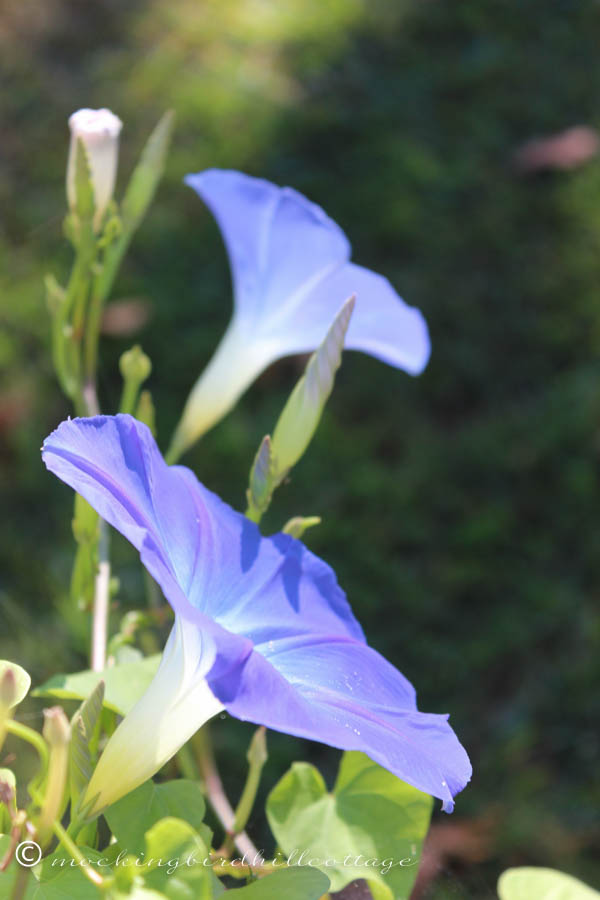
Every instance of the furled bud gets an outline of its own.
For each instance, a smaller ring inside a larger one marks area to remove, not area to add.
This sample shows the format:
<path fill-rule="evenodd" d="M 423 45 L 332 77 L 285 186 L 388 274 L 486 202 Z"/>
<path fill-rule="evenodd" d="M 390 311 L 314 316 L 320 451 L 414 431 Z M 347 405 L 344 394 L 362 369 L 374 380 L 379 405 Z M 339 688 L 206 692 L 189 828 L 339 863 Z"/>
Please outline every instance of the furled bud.
<path fill-rule="evenodd" d="M 152 368 L 151 361 L 138 344 L 121 355 L 119 363 L 120 370 L 124 380 L 130 380 L 139 385 L 145 381 L 150 375 Z"/>
<path fill-rule="evenodd" d="M 119 365 L 124 383 L 122 398 L 120 408 L 120 412 L 135 415 L 140 387 L 149 376 L 152 369 L 152 362 L 139 345 L 136 345 L 129 350 L 123 353 L 120 358 Z"/>
<path fill-rule="evenodd" d="M 45 846 L 50 839 L 54 821 L 60 819 L 64 806 L 64 795 L 67 782 L 69 755 L 69 743 L 71 739 L 71 731 L 69 722 L 65 713 L 61 707 L 57 706 L 44 710 L 44 718 L 43 735 L 50 748 L 48 776 L 45 793 L 40 812 L 38 823 L 38 838 L 40 845 Z"/>
<path fill-rule="evenodd" d="M 71 132 L 71 139 L 67 172 L 67 196 L 70 209 L 75 211 L 77 204 L 76 177 L 76 159 L 77 141 L 81 140 L 85 148 L 90 169 L 90 175 L 94 193 L 94 230 L 99 231 L 107 207 L 112 198 L 115 184 L 118 160 L 118 148 L 119 136 L 122 126 L 122 121 L 108 109 L 80 109 L 69 117 L 69 125 Z"/>
<path fill-rule="evenodd" d="M 63 746 L 69 743 L 71 735 L 69 722 L 63 709 L 58 706 L 44 709 L 44 718 L 43 735 L 50 747 Z"/>

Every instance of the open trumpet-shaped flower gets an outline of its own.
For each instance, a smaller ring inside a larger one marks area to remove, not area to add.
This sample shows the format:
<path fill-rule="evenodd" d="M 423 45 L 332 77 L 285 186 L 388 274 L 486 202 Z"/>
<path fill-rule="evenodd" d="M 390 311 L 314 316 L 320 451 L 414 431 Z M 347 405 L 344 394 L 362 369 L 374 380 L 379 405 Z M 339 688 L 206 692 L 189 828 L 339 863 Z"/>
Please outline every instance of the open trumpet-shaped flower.
<path fill-rule="evenodd" d="M 453 808 L 453 796 L 467 784 L 471 770 L 468 758 L 444 716 L 418 712 L 413 686 L 367 643 L 332 570 L 298 541 L 283 533 L 264 539 L 256 526 L 201 485 L 189 469 L 166 466 L 147 427 L 130 417 L 121 415 L 66 421 L 44 442 L 43 457 L 48 468 L 78 492 L 140 551 L 142 562 L 161 586 L 175 613 L 175 623 L 159 670 L 147 692 L 109 740 L 85 796 L 92 812 L 98 812 L 156 772 L 206 720 L 223 708 L 238 718 L 344 749 L 359 750 L 417 788 L 440 798 L 448 812 Z"/>
<path fill-rule="evenodd" d="M 222 231 L 230 261 L 234 291 L 234 314 L 226 333 L 209 364 L 190 394 L 170 452 L 174 459 L 224 415 L 257 376 L 273 361 L 287 355 L 314 350 L 321 342 L 344 301 L 356 294 L 356 307 L 346 336 L 345 347 L 363 351 L 412 374 L 420 374 L 430 356 L 427 327 L 420 311 L 405 304 L 385 278 L 350 262 L 351 247 L 343 231 L 316 205 L 295 191 L 235 171 L 211 170 L 186 176 L 186 183 L 194 189 L 212 211 Z"/>

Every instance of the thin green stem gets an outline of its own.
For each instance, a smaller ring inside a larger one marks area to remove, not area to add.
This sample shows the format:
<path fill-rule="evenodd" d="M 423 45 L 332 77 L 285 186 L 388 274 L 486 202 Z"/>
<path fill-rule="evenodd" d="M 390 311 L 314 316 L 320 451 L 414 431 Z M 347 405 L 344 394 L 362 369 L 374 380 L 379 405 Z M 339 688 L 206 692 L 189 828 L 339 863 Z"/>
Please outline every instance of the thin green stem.
<path fill-rule="evenodd" d="M 262 725 L 256 732 L 251 742 L 247 757 L 249 766 L 246 782 L 235 812 L 234 822 L 231 831 L 227 836 L 223 847 L 228 855 L 232 852 L 236 835 L 244 831 L 253 808 L 257 793 L 263 768 L 267 758 L 265 739 L 266 729 Z"/>
<path fill-rule="evenodd" d="M 53 359 L 58 378 L 65 393 L 78 405 L 81 401 L 81 361 L 79 353 L 79 346 L 81 341 L 84 315 L 91 282 L 91 271 L 96 253 L 96 245 L 91 225 L 83 229 L 65 295 L 55 312 L 53 323 Z"/>
<path fill-rule="evenodd" d="M 96 373 L 99 336 L 104 304 L 111 290 L 120 265 L 128 247 L 135 228 L 124 231 L 118 240 L 108 248 L 104 256 L 101 267 L 93 282 L 84 343 L 84 368 L 86 379 L 94 381 Z"/>
<path fill-rule="evenodd" d="M 40 770 L 34 781 L 37 785 L 45 776 L 48 769 L 49 757 L 48 748 L 45 741 L 39 733 L 25 725 L 12 719 L 8 719 L 5 723 L 5 728 L 7 732 L 31 744 L 37 751 L 40 761 Z"/>
<path fill-rule="evenodd" d="M 89 862 L 68 833 L 58 821 L 54 821 L 53 826 L 54 833 L 66 850 L 78 864 L 81 871 L 95 886 L 100 887 L 104 884 L 103 878 L 94 869 L 90 867 Z"/>
<path fill-rule="evenodd" d="M 248 505 L 248 506 L 245 512 L 245 517 L 256 524 L 260 523 L 262 517 L 263 511 L 252 505 Z"/>
<path fill-rule="evenodd" d="M 135 381 L 132 379 L 125 379 L 119 409 L 120 412 L 125 414 L 134 415 L 136 410 L 140 387 L 140 383 Z"/>
<path fill-rule="evenodd" d="M 225 792 L 216 764 L 206 724 L 191 740 L 196 754 L 196 759 L 203 783 L 204 790 L 211 806 L 225 830 L 226 834 L 232 834 L 235 821 L 235 814 Z M 254 857 L 258 856 L 258 850 L 245 832 L 233 835 L 233 842 L 241 853 Z"/>
<path fill-rule="evenodd" d="M 260 865 L 249 865 L 241 862 L 231 861 L 224 857 L 217 855 L 213 857 L 214 863 L 211 869 L 217 877 L 223 877 L 228 876 L 237 879 L 247 878 L 249 876 L 259 876 L 268 875 L 282 867 L 280 866 L 275 866 L 271 863 L 264 863 Z"/>

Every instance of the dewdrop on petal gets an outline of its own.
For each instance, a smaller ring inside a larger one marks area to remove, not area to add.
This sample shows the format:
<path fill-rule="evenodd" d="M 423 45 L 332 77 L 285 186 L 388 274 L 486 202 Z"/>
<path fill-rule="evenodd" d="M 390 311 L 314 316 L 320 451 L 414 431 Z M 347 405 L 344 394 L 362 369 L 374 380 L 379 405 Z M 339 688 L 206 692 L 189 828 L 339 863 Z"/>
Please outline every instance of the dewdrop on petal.
<path fill-rule="evenodd" d="M 67 171 L 67 198 L 71 211 L 76 208 L 75 166 L 77 139 L 81 140 L 87 153 L 94 194 L 94 230 L 99 231 L 105 211 L 113 196 L 117 170 L 119 137 L 122 127 L 122 121 L 108 109 L 95 110 L 84 108 L 72 114 L 69 119 L 71 138 Z"/>

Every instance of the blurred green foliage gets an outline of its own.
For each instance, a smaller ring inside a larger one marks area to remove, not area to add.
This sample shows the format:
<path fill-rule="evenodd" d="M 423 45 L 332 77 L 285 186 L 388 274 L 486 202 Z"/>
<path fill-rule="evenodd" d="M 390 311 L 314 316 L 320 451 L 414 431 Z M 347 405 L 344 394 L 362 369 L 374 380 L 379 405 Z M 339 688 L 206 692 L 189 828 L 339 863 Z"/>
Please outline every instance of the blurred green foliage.
<path fill-rule="evenodd" d="M 181 177 L 209 166 L 236 167 L 295 187 L 320 204 L 347 230 L 359 262 L 386 274 L 409 301 L 423 308 L 430 325 L 434 352 L 427 372 L 417 381 L 360 354 L 347 354 L 317 437 L 287 487 L 280 489 L 264 525 L 276 530 L 293 514 L 324 516 L 306 540 L 334 566 L 371 641 L 417 684 L 422 709 L 448 711 L 474 762 L 474 782 L 458 800 L 456 818 L 491 815 L 495 837 L 480 863 L 448 859 L 429 897 L 494 896 L 495 876 L 509 864 L 550 865 L 598 884 L 600 869 L 592 855 L 600 793 L 597 776 L 600 549 L 598 456 L 600 444 L 600 160 L 566 171 L 518 176 L 511 159 L 522 142 L 581 123 L 599 125 L 600 68 L 597 57 L 600 9 L 594 0 L 290 0 L 95 0 L 5 0 L 0 9 L 3 127 L 0 155 L 0 471 L 0 657 L 13 657 L 32 672 L 35 681 L 84 663 L 87 620 L 69 605 L 72 496 L 42 469 L 38 449 L 44 436 L 70 412 L 53 379 L 41 278 L 48 269 L 63 277 L 70 259 L 61 236 L 68 114 L 80 106 L 110 106 L 123 120 L 121 186 L 152 126 L 167 106 L 177 111 L 176 134 L 165 181 L 118 280 L 119 296 L 142 298 L 153 312 L 147 325 L 130 337 L 105 338 L 100 386 L 104 410 L 115 411 L 120 391 L 117 360 L 132 343 L 139 341 L 152 360 L 159 440 L 164 449 L 185 398 L 228 320 L 231 306 L 227 262 L 215 224 Z M 294 359 L 269 369 L 232 414 L 185 459 L 205 482 L 240 509 L 253 452 L 274 422 L 301 369 Z M 335 753 L 273 737 L 272 785 L 295 754 L 333 772 Z M 141 603 L 142 582 L 134 553 L 114 540 L 122 610 Z M 216 731 L 223 748 L 249 736 L 242 725 L 223 722 Z M 227 780 L 238 790 L 242 775 L 233 762 Z"/>

